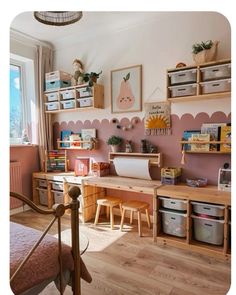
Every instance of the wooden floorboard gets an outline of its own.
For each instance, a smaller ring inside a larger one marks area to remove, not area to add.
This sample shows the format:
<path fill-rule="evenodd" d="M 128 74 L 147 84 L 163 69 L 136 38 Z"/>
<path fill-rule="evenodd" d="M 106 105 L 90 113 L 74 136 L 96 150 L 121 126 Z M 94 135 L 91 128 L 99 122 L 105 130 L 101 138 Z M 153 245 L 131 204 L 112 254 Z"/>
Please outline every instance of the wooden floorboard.
<path fill-rule="evenodd" d="M 109 223 L 104 219 L 99 219 L 99 224 L 95 227 L 92 223 L 80 224 L 80 231 L 89 236 L 90 242 L 89 248 L 83 255 L 83 259 L 93 278 L 91 285 L 82 280 L 82 294 L 91 295 L 182 295 L 226 295 L 230 286 L 230 281 L 231 269 L 230 262 L 216 259 L 193 252 L 175 248 L 170 246 L 160 246 L 153 243 L 152 234 L 152 230 L 148 229 L 144 222 L 143 227 L 144 237 L 139 238 L 136 223 L 130 227 L 127 220 L 124 228 L 124 232 L 120 232 L 118 226 L 120 219 L 116 218 L 116 229 L 112 231 L 109 226 Z M 28 211 L 11 216 L 11 220 L 37 229 L 42 230 L 47 226 L 50 216 L 42 216 L 31 211 Z M 55 295 L 59 293 L 51 283 L 40 295 Z M 65 231 L 70 228 L 70 216 L 68 215 L 62 218 L 62 230 Z M 57 231 L 56 225 L 49 232 L 54 235 Z M 65 293 L 67 295 L 72 294 L 70 287 L 67 287 Z"/>

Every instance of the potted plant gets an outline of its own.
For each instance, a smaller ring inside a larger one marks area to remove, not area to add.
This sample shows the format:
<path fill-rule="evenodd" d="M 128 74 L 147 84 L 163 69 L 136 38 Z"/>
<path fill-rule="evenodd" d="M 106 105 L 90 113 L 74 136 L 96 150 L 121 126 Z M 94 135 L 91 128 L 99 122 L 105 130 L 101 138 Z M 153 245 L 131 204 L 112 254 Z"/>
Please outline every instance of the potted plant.
<path fill-rule="evenodd" d="M 123 140 L 122 138 L 118 136 L 112 135 L 112 136 L 108 138 L 107 143 L 107 144 L 111 146 L 112 152 L 117 152 L 119 148 L 119 146 L 122 142 Z"/>
<path fill-rule="evenodd" d="M 209 62 L 215 60 L 217 51 L 217 47 L 219 42 L 217 41 L 207 40 L 209 41 L 198 43 L 193 44 L 192 48 L 193 58 L 196 64 L 201 64 L 207 62 Z"/>
<path fill-rule="evenodd" d="M 91 72 L 92 73 L 87 73 L 83 74 L 83 76 L 84 82 L 88 82 L 89 86 L 92 87 L 94 82 L 95 84 L 97 81 L 97 80 L 102 72 L 101 70 L 99 73 Z"/>

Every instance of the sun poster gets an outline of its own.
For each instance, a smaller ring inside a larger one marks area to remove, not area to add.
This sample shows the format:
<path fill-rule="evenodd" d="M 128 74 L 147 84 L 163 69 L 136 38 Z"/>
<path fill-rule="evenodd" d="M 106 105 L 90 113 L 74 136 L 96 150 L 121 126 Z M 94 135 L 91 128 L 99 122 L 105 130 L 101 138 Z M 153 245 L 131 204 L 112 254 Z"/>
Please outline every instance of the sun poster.
<path fill-rule="evenodd" d="M 148 135 L 170 135 L 171 133 L 171 111 L 170 104 L 167 102 L 158 102 L 154 103 L 145 103 L 145 117 L 144 121 L 145 127 L 145 134 Z"/>

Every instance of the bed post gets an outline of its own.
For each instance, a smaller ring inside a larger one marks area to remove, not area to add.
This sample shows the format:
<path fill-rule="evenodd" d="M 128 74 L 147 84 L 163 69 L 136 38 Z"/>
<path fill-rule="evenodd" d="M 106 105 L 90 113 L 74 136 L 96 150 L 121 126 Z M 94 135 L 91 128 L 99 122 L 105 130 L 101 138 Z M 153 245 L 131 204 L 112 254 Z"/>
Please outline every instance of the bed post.
<path fill-rule="evenodd" d="M 74 269 L 72 281 L 72 286 L 73 294 L 76 295 L 80 295 L 81 293 L 80 278 L 80 259 L 79 238 L 79 213 L 78 215 L 79 207 L 79 202 L 78 198 L 80 194 L 80 188 L 75 186 L 70 189 L 68 193 L 72 200 L 70 204 L 71 212 L 71 226 L 72 246 L 72 252 L 74 260 Z"/>

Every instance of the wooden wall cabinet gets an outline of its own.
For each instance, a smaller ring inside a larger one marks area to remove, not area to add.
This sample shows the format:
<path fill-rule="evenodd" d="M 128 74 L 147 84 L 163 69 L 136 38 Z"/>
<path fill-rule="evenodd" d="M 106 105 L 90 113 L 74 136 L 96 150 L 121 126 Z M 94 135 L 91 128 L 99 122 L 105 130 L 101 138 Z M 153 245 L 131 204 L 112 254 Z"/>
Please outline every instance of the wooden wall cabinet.
<path fill-rule="evenodd" d="M 167 100 L 171 102 L 178 102 L 198 100 L 204 100 L 231 97 L 231 60 L 227 59 L 203 64 L 183 67 L 172 69 L 167 69 Z"/>
<path fill-rule="evenodd" d="M 46 113 L 55 113 L 67 111 L 73 111 L 93 109 L 104 109 L 104 86 L 99 84 L 93 83 L 95 84 L 91 87 L 87 85 L 89 84 L 85 84 L 63 88 L 56 90 L 50 90 L 44 92 L 44 107 Z"/>

